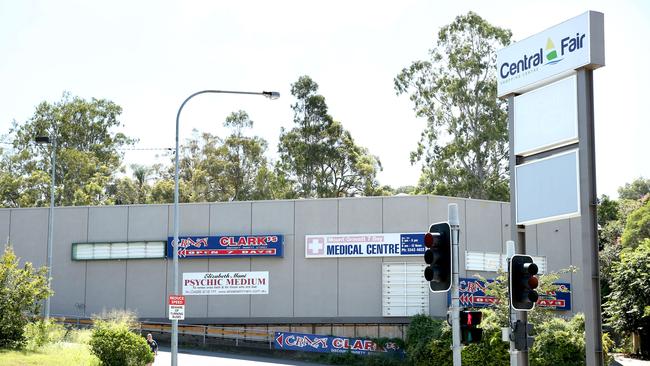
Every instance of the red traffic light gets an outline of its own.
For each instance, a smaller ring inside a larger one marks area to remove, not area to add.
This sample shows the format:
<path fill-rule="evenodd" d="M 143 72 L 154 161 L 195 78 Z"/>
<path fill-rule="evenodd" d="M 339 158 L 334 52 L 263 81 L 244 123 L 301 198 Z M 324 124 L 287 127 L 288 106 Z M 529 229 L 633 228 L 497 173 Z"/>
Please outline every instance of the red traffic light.
<path fill-rule="evenodd" d="M 536 289 L 538 287 L 539 283 L 538 277 L 532 276 L 528 279 L 528 288 L 532 290 Z"/>
<path fill-rule="evenodd" d="M 435 233 L 427 232 L 424 236 L 424 243 L 427 248 L 434 248 L 439 246 L 441 240 L 440 235 L 439 233 Z"/>

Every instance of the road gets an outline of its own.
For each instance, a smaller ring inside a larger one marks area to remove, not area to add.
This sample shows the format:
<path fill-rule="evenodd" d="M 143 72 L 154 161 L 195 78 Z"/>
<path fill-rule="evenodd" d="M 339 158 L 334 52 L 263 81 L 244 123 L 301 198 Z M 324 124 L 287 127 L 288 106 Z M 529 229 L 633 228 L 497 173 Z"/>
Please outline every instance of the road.
<path fill-rule="evenodd" d="M 215 365 L 224 366 L 280 366 L 284 365 L 299 366 L 317 366 L 320 364 L 309 363 L 291 360 L 284 360 L 272 358 L 246 355 L 221 353 L 196 350 L 181 350 L 178 355 L 178 365 L 181 366 L 189 365 L 194 366 L 211 366 Z M 167 349 L 159 350 L 158 355 L 155 360 L 154 366 L 166 366 L 171 365 L 171 352 Z"/>

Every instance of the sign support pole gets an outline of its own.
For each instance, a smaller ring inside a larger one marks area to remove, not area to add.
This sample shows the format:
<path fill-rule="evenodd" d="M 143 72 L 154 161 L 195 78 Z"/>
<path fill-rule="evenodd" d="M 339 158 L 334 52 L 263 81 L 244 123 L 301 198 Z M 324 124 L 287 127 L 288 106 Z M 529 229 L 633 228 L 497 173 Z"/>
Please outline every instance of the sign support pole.
<path fill-rule="evenodd" d="M 508 116 L 509 138 L 510 142 L 509 147 L 510 184 L 511 218 L 510 224 L 511 232 L 511 237 L 515 242 L 515 254 L 526 254 L 525 235 L 525 226 L 516 224 L 517 220 L 516 211 L 517 204 L 516 193 L 516 186 L 515 167 L 519 162 L 514 150 L 514 138 L 515 134 L 514 125 L 514 110 L 515 106 L 514 99 L 514 94 L 508 95 Z M 511 366 L 528 366 L 528 350 L 520 351 L 515 350 L 514 342 L 512 339 L 510 343 L 511 357 Z M 517 320 L 523 322 L 524 329 L 526 329 L 527 319 L 527 312 L 523 311 L 514 311 L 510 305 L 511 322 L 510 327 L 513 328 L 512 325 Z"/>
<path fill-rule="evenodd" d="M 458 210 L 458 205 L 454 203 L 448 205 L 448 220 L 451 230 L 452 254 L 452 284 L 451 291 L 452 305 L 451 309 L 452 315 L 452 338 L 453 366 L 462 366 L 461 354 L 462 348 L 461 342 L 459 310 L 460 312 L 459 291 L 459 242 L 460 226 Z"/>
<path fill-rule="evenodd" d="M 593 80 L 593 71 L 582 68 L 577 71 L 577 89 L 578 115 L 580 191 L 582 262 L 582 268 L 585 308 L 586 365 L 603 365 L 601 304 L 598 253 L 597 226 L 596 216 L 597 202 L 594 129 Z"/>

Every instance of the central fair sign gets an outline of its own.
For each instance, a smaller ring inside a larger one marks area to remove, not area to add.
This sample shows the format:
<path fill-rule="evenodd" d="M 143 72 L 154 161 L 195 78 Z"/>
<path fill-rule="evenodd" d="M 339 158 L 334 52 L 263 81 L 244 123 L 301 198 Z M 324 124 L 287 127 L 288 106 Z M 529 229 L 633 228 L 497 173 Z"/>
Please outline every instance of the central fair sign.
<path fill-rule="evenodd" d="M 499 98 L 511 93 L 521 93 L 535 88 L 547 83 L 564 77 L 578 68 L 584 67 L 594 69 L 605 65 L 604 46 L 604 28 L 603 13 L 589 11 L 509 46 L 497 52 L 497 89 Z"/>
<path fill-rule="evenodd" d="M 269 272 L 265 271 L 257 272 L 233 272 L 183 273 L 183 295 L 256 295 L 269 293 Z"/>
<path fill-rule="evenodd" d="M 423 233 L 409 233 L 405 234 L 397 233 L 379 233 L 375 234 L 354 234 L 332 235 L 306 235 L 305 240 L 305 258 L 359 257 L 395 257 L 404 256 L 423 255 L 425 250 Z"/>

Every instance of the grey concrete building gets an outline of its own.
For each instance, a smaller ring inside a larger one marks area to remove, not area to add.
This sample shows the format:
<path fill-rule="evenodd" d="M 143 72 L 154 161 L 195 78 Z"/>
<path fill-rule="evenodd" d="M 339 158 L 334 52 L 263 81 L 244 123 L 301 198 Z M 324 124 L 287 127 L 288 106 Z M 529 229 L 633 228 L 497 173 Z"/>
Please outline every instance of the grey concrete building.
<path fill-rule="evenodd" d="M 409 317 L 389 315 L 390 299 L 386 295 L 385 265 L 423 264 L 423 257 L 305 258 L 305 234 L 405 233 L 425 232 L 430 223 L 447 220 L 447 203 L 458 203 L 461 222 L 460 276 L 469 278 L 476 272 L 487 278 L 495 277 L 494 271 L 467 269 L 469 252 L 478 259 L 483 254 L 497 255 L 505 252 L 505 241 L 510 239 L 510 207 L 508 203 L 434 196 L 398 196 L 385 197 L 186 204 L 180 206 L 180 235 L 240 235 L 276 233 L 284 235 L 284 256 L 280 258 L 238 258 L 180 259 L 180 272 L 269 271 L 269 293 L 265 295 L 209 296 L 187 296 L 185 323 L 226 324 L 293 324 L 297 323 L 406 324 Z M 54 226 L 52 315 L 85 317 L 110 309 L 127 309 L 135 311 L 141 319 L 162 320 L 167 318 L 167 297 L 173 289 L 172 259 L 72 260 L 72 243 L 152 241 L 166 241 L 173 233 L 173 205 L 134 205 L 96 207 L 61 207 L 55 209 Z M 46 264 L 48 208 L 21 208 L 17 209 L 0 209 L 0 238 L 12 244 L 18 256 L 38 266 Z M 547 270 L 556 270 L 581 263 L 579 218 L 527 227 L 527 253 L 544 259 Z M 432 316 L 445 316 L 447 308 L 447 295 L 426 292 L 420 304 Z M 571 284 L 574 293 L 579 293 L 583 276 L 567 274 L 561 281 Z M 573 295 L 571 312 L 582 311 L 583 300 Z M 420 278 L 422 273 L 417 271 L 411 278 Z"/>

